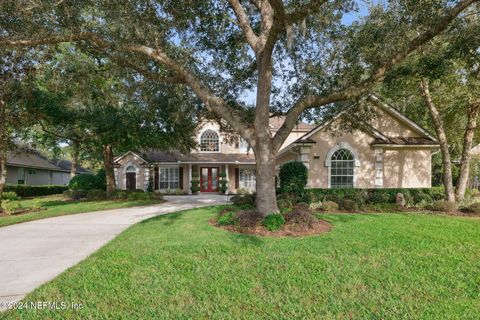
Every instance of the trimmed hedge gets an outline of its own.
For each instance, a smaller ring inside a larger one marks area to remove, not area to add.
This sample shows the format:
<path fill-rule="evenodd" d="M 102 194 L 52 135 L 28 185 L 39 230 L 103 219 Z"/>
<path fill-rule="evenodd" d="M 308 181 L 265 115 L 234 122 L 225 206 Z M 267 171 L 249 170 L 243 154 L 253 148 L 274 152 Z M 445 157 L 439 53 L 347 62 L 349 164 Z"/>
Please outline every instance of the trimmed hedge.
<path fill-rule="evenodd" d="M 68 186 L 60 185 L 36 185 L 32 186 L 28 185 L 5 185 L 4 192 L 15 192 L 18 196 L 23 197 L 45 196 L 46 195 L 61 194 L 65 191 L 68 190 Z"/>
<path fill-rule="evenodd" d="M 401 192 L 404 196 L 406 201 L 412 204 L 417 204 L 423 202 L 430 202 L 444 199 L 444 192 L 443 187 L 434 187 L 430 188 L 403 188 L 381 189 L 356 189 L 350 188 L 340 189 L 306 189 L 310 194 L 313 201 L 333 201 L 337 202 L 345 199 L 349 199 L 355 201 L 360 204 L 361 202 L 373 204 L 392 203 L 396 203 L 396 195 Z"/>
<path fill-rule="evenodd" d="M 308 170 L 306 166 L 302 162 L 296 161 L 292 161 L 283 164 L 280 168 L 279 174 L 280 184 L 280 188 L 282 192 L 293 193 L 301 195 L 304 193 L 304 189 L 307 183 L 308 179 Z"/>

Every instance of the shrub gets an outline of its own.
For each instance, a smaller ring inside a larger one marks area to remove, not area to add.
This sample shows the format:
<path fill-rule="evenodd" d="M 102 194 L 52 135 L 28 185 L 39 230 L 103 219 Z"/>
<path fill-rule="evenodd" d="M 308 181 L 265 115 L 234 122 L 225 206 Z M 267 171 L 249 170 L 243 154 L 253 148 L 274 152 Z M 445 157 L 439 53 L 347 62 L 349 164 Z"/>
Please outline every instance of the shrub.
<path fill-rule="evenodd" d="M 308 177 L 308 170 L 305 165 L 301 162 L 297 161 L 289 162 L 282 165 L 280 168 L 279 176 L 280 180 L 280 188 L 282 192 L 294 193 L 300 195 L 304 193 L 304 189 L 307 183 Z"/>
<path fill-rule="evenodd" d="M 86 199 L 90 201 L 97 200 L 105 200 L 107 197 L 106 191 L 105 191 L 101 189 L 93 189 L 87 192 Z"/>
<path fill-rule="evenodd" d="M 315 222 L 317 221 L 316 217 L 312 215 L 308 209 L 306 210 L 303 208 L 297 208 L 299 207 L 295 208 L 290 212 L 288 212 L 285 216 L 286 224 L 291 225 L 302 228 L 308 228 L 312 227 Z"/>
<path fill-rule="evenodd" d="M 4 192 L 15 192 L 18 196 L 23 197 L 31 197 L 48 195 L 57 194 L 62 194 L 64 191 L 68 190 L 68 186 L 58 185 L 38 185 L 34 186 L 24 185 L 5 185 Z"/>
<path fill-rule="evenodd" d="M 128 192 L 127 199 L 130 201 L 135 201 L 148 200 L 153 199 L 153 195 L 152 193 L 138 192 L 130 192 L 129 194 Z"/>
<path fill-rule="evenodd" d="M 268 214 L 262 221 L 262 225 L 269 231 L 273 231 L 280 230 L 285 223 L 285 219 L 283 215 L 277 214 Z"/>
<path fill-rule="evenodd" d="M 255 227 L 262 219 L 263 218 L 261 214 L 254 210 L 240 210 L 242 211 L 238 211 L 235 215 L 235 223 L 239 226 L 248 228 Z"/>
<path fill-rule="evenodd" d="M 321 209 L 325 211 L 337 211 L 339 209 L 339 205 L 335 202 L 331 201 L 324 201 L 322 204 Z"/>
<path fill-rule="evenodd" d="M 443 200 L 437 200 L 433 202 L 431 206 L 431 210 L 435 211 L 446 212 L 454 212 L 457 208 L 456 203 Z"/>
<path fill-rule="evenodd" d="M 341 208 L 348 211 L 358 211 L 359 208 L 357 203 L 353 200 L 344 198 L 340 203 L 340 208 Z"/>
<path fill-rule="evenodd" d="M 220 179 L 219 180 L 219 184 L 218 189 L 220 193 L 225 193 L 228 189 L 228 180 L 226 180 L 226 174 L 223 170 L 219 175 Z"/>
<path fill-rule="evenodd" d="M 468 206 L 465 211 L 473 213 L 480 213 L 480 202 L 476 202 L 478 203 L 473 203 Z"/>
<path fill-rule="evenodd" d="M 94 189 L 104 189 L 104 186 L 100 177 L 95 175 L 87 174 L 81 174 L 72 178 L 69 183 L 69 188 L 72 190 L 84 190 L 88 191 Z"/>
<path fill-rule="evenodd" d="M 200 183 L 199 176 L 198 172 L 192 172 L 192 177 L 190 189 L 193 194 L 195 194 L 199 192 L 200 190 Z"/>
<path fill-rule="evenodd" d="M 245 188 L 238 188 L 237 190 L 237 194 L 242 195 L 249 195 L 253 193 L 251 192 L 249 192 L 251 191 Z"/>
<path fill-rule="evenodd" d="M 291 201 L 287 199 L 281 199 L 277 200 L 277 205 L 280 211 L 292 208 L 293 205 Z"/>
<path fill-rule="evenodd" d="M 2 199 L 9 200 L 20 200 L 20 198 L 15 192 L 11 191 L 9 192 L 3 192 L 2 195 Z"/>
<path fill-rule="evenodd" d="M 73 200 L 80 200 L 86 198 L 88 192 L 84 190 L 68 190 L 63 193 L 64 196 Z"/>
<path fill-rule="evenodd" d="M 401 192 L 404 196 L 406 205 L 410 206 L 415 205 L 430 203 L 435 200 L 444 200 L 444 191 L 443 187 L 434 187 L 432 188 L 403 188 L 381 189 L 356 189 L 352 188 L 340 189 L 309 189 L 308 191 L 314 200 L 333 201 L 338 203 L 345 198 L 356 201 L 361 209 L 365 204 L 383 204 L 387 203 L 394 204 L 396 201 L 396 195 Z"/>
<path fill-rule="evenodd" d="M 314 202 L 311 202 L 309 206 L 309 209 L 312 210 L 318 210 L 322 208 L 322 202 L 318 201 Z"/>
<path fill-rule="evenodd" d="M 235 224 L 235 213 L 231 211 L 230 212 L 226 212 L 223 214 L 218 216 L 217 221 L 218 224 L 221 225 L 231 225 Z"/>
<path fill-rule="evenodd" d="M 127 199 L 128 197 L 128 193 L 125 191 L 115 191 L 109 196 L 113 199 L 117 199 L 118 200 L 123 199 Z"/>
<path fill-rule="evenodd" d="M 22 208 L 20 202 L 13 200 L 5 200 L 1 202 L 1 207 L 4 213 L 8 215 L 14 214 L 16 211 Z"/>
<path fill-rule="evenodd" d="M 234 205 L 248 205 L 253 206 L 255 202 L 255 196 L 254 194 L 250 195 L 251 194 L 245 195 L 238 195 L 238 194 L 231 197 L 230 200 Z"/>
<path fill-rule="evenodd" d="M 40 199 L 34 199 L 33 203 L 31 207 L 31 210 L 34 211 L 38 211 L 42 209 L 43 207 L 43 201 Z"/>

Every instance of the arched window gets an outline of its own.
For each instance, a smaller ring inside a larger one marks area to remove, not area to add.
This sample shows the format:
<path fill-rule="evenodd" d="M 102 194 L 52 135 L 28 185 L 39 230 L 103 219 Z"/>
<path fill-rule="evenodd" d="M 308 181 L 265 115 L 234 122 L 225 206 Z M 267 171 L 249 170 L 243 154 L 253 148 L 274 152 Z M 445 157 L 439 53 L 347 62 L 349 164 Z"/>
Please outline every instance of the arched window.
<path fill-rule="evenodd" d="M 133 166 L 131 165 L 127 167 L 126 170 L 127 173 L 130 172 L 136 173 L 136 168 Z"/>
<path fill-rule="evenodd" d="M 334 152 L 331 157 L 330 162 L 330 184 L 331 188 L 354 188 L 354 179 L 355 157 L 351 151 L 347 149 L 341 148 Z"/>
<path fill-rule="evenodd" d="M 200 149 L 201 151 L 205 151 L 218 152 L 219 150 L 219 137 L 217 133 L 215 131 L 211 130 L 206 130 L 206 131 L 202 133 L 200 140 Z"/>

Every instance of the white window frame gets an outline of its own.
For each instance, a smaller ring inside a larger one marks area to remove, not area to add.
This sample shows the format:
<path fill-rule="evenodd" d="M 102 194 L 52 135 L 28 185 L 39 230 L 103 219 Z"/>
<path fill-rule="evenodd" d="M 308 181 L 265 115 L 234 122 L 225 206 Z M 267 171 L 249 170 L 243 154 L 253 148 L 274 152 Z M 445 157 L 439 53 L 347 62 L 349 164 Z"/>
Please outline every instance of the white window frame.
<path fill-rule="evenodd" d="M 331 183 L 331 169 L 332 171 L 331 163 L 333 154 L 337 151 L 341 149 L 346 149 L 350 151 L 353 155 L 354 159 L 353 178 L 353 188 L 357 188 L 357 183 L 358 167 L 360 166 L 359 155 L 357 151 L 357 150 L 352 147 L 346 142 L 340 142 L 329 150 L 326 156 L 325 165 L 328 169 L 328 189 L 332 188 Z"/>
<path fill-rule="evenodd" d="M 239 140 L 238 148 L 240 152 L 248 152 L 250 147 L 248 143 L 245 139 L 241 138 Z"/>
<path fill-rule="evenodd" d="M 160 191 L 171 190 L 175 190 L 179 188 L 180 186 L 180 176 L 179 174 L 180 170 L 179 166 L 159 166 L 158 169 L 158 186 Z M 163 189 L 161 184 L 167 184 L 165 185 L 167 186 L 163 185 Z"/>
<path fill-rule="evenodd" d="M 208 129 L 204 129 L 206 130 L 202 131 L 199 137 L 199 152 L 206 153 L 220 153 L 221 145 L 221 141 L 220 134 L 215 130 L 210 128 Z M 217 149 L 219 150 L 202 150 L 202 139 L 203 135 L 210 131 L 217 135 Z"/>

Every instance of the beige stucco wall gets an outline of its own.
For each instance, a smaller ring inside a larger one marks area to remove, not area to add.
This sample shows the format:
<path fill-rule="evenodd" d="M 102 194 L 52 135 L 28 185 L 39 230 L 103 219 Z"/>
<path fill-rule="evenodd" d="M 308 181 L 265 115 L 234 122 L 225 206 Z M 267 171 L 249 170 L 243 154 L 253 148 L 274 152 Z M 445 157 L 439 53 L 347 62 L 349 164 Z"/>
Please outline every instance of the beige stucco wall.
<path fill-rule="evenodd" d="M 422 150 L 410 148 L 403 149 L 390 149 L 384 151 L 384 188 L 406 188 L 429 187 L 431 186 L 431 155 L 430 150 Z"/>
<path fill-rule="evenodd" d="M 376 116 L 372 118 L 369 122 L 370 125 L 388 137 L 421 137 L 417 132 L 413 130 L 407 125 L 398 119 L 393 117 L 381 108 L 377 107 L 373 109 L 376 111 Z"/>
<path fill-rule="evenodd" d="M 346 143 L 356 151 L 360 165 L 355 168 L 356 176 L 356 187 L 361 188 L 373 188 L 375 180 L 375 166 L 374 151 L 369 144 L 374 140 L 371 136 L 365 133 L 358 131 L 351 133 L 347 133 L 339 137 L 332 136 L 329 132 L 321 131 L 311 137 L 317 142 L 312 147 L 310 154 L 309 175 L 309 182 L 308 187 L 313 188 L 328 188 L 328 174 L 329 168 L 324 164 L 327 159 L 327 154 L 332 148 L 340 143 Z M 314 157 L 320 157 L 317 159 Z"/>
<path fill-rule="evenodd" d="M 120 165 L 115 171 L 116 171 L 115 177 L 116 181 L 116 188 L 120 190 L 125 190 L 126 186 L 126 175 L 125 171 L 128 166 L 133 165 L 136 169 L 136 189 L 144 189 L 146 184 L 148 181 L 148 177 L 149 176 L 145 177 L 145 168 L 143 165 L 144 161 L 138 157 L 131 153 L 129 153 L 117 163 Z"/>
<path fill-rule="evenodd" d="M 346 143 L 355 153 L 359 162 L 355 170 L 355 188 L 374 188 L 380 186 L 375 186 L 376 168 L 375 150 L 371 145 L 375 138 L 370 134 L 359 131 L 339 133 L 338 120 L 331 125 L 332 130 L 325 129 L 316 133 L 310 138 L 317 142 L 312 145 L 308 159 L 309 173 L 308 188 L 328 188 L 329 170 L 325 163 L 328 154 L 331 149 L 338 145 Z M 383 150 L 383 164 L 381 164 L 383 180 L 383 188 L 419 188 L 431 186 L 431 149 L 425 148 L 404 148 Z M 372 126 L 383 133 L 387 132 L 389 136 L 418 136 L 418 134 L 404 124 L 399 122 L 383 111 L 379 110 L 378 117 L 371 121 Z M 286 162 L 300 159 L 297 153 L 286 152 L 277 159 L 277 167 Z M 379 166 L 377 158 L 377 167 Z"/>

